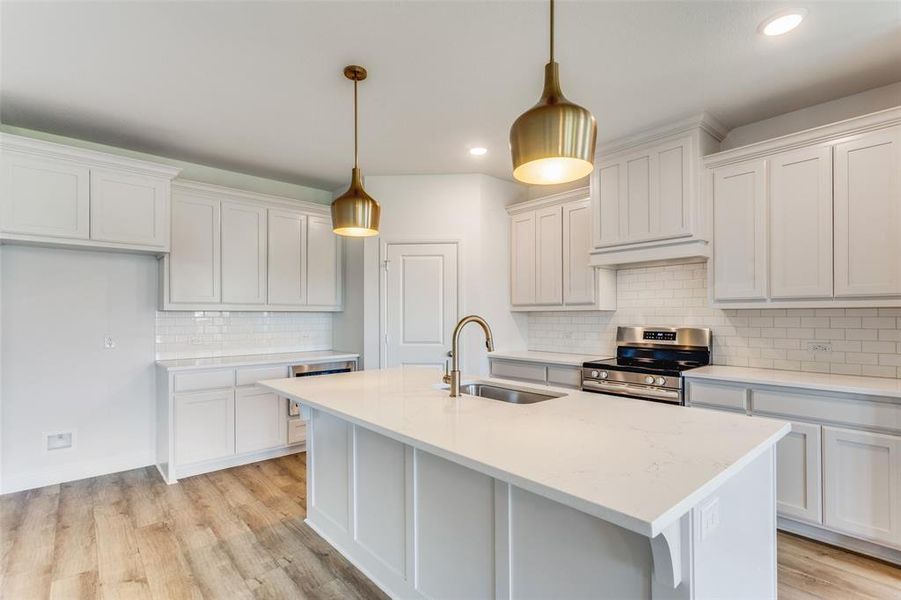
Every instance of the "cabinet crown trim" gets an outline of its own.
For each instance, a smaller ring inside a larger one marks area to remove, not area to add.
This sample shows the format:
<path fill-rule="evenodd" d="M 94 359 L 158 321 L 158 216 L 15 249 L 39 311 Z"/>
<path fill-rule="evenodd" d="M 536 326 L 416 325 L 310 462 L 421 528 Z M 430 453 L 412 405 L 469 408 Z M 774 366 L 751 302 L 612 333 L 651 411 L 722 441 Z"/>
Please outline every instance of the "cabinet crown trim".
<path fill-rule="evenodd" d="M 0 151 L 12 151 L 38 157 L 77 162 L 89 167 L 122 170 L 139 174 L 163 177 L 173 179 L 181 172 L 181 168 L 169 165 L 130 158 L 72 146 L 5 133 L 0 133 Z"/>
<path fill-rule="evenodd" d="M 774 153 L 808 146 L 891 126 L 901 124 L 901 106 L 883 110 L 792 133 L 708 155 L 703 160 L 704 167 L 711 168 L 751 159 L 768 156 Z"/>
<path fill-rule="evenodd" d="M 610 155 L 619 153 L 664 139 L 686 134 L 698 130 L 704 131 L 718 142 L 724 139 L 729 129 L 707 112 L 702 113 L 660 126 L 642 130 L 630 135 L 614 140 L 599 147 L 595 156 L 595 163 L 607 159 Z"/>
<path fill-rule="evenodd" d="M 328 215 L 330 210 L 328 205 L 286 197 L 248 191 L 184 179 L 180 179 L 172 183 L 172 193 L 185 192 L 218 200 L 246 202 L 257 204 L 264 204 L 269 207 L 285 208 L 320 215 Z"/>
<path fill-rule="evenodd" d="M 529 200 L 511 205 L 506 208 L 507 212 L 512 215 L 527 211 L 549 206 L 575 201 L 590 200 L 590 186 L 583 186 L 574 189 Z"/>

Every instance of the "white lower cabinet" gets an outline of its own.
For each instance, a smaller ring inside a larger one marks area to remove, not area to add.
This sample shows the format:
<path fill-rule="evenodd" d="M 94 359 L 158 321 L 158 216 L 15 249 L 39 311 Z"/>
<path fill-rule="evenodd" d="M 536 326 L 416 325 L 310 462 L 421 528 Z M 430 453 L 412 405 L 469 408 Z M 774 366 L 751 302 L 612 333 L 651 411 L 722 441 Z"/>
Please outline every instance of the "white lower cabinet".
<path fill-rule="evenodd" d="M 825 524 L 838 530 L 897 547 L 901 547 L 901 458 L 901 437 L 832 427 L 824 427 L 824 492 Z"/>
<path fill-rule="evenodd" d="M 238 388 L 235 393 L 235 451 L 239 454 L 284 446 L 287 441 L 287 401 L 271 391 L 254 386 L 247 388 Z"/>
<path fill-rule="evenodd" d="M 792 432 L 781 440 L 777 447 L 777 508 L 780 514 L 786 516 L 816 523 L 822 522 L 822 466 L 821 427 L 817 425 L 792 421 Z"/>
<path fill-rule="evenodd" d="M 235 453 L 235 395 L 232 389 L 216 390 L 178 394 L 174 396 L 175 414 L 175 433 L 176 465 L 182 465 L 228 457 Z"/>

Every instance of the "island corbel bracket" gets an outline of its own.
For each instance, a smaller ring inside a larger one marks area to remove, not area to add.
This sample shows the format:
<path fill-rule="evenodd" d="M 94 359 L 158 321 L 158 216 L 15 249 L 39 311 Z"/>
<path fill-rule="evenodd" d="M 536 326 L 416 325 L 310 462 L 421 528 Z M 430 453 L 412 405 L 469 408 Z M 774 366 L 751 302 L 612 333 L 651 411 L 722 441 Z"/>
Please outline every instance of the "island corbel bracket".
<path fill-rule="evenodd" d="M 654 569 L 654 576 L 658 584 L 665 587 L 676 589 L 682 581 L 682 521 L 678 520 L 671 524 L 651 540 L 651 546 Z"/>

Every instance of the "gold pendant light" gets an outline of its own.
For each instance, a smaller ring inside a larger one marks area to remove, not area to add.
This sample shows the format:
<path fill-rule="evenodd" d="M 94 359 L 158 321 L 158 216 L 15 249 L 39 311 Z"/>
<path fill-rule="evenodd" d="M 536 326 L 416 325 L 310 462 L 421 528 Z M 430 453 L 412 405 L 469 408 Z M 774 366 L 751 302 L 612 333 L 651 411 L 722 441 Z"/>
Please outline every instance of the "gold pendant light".
<path fill-rule="evenodd" d="M 554 0 L 550 0 L 550 59 L 545 68 L 545 78 L 544 89 L 539 102 L 516 120 L 510 129 L 510 143 L 514 169 L 513 174 L 514 178 L 524 183 L 545 185 L 569 182 L 587 176 L 593 169 L 597 127 L 595 119 L 590 111 L 567 100 L 562 93 L 559 81 L 558 65 L 554 60 Z"/>
<path fill-rule="evenodd" d="M 343 72 L 346 77 L 354 82 L 354 163 L 351 183 L 347 191 L 332 202 L 331 209 L 333 232 L 341 236 L 354 237 L 364 237 L 378 235 L 380 212 L 380 206 L 378 202 L 366 193 L 363 187 L 358 162 L 358 111 L 357 92 L 358 82 L 367 78 L 367 72 L 363 67 L 355 65 L 346 66 Z"/>

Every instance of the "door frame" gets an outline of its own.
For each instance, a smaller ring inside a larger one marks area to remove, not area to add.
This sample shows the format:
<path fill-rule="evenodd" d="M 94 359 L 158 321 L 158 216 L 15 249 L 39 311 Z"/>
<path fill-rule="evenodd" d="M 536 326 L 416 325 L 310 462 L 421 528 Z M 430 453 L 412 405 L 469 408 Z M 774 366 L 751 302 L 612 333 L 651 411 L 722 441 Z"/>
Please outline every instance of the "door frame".
<path fill-rule="evenodd" d="M 406 235 L 396 235 L 388 237 L 380 237 L 378 262 L 379 276 L 379 329 L 378 333 L 379 363 L 379 368 L 387 368 L 387 346 L 385 338 L 387 330 L 387 276 L 386 263 L 389 246 L 406 245 L 439 244 L 452 244 L 456 246 L 457 264 L 456 274 L 457 280 L 457 319 L 466 313 L 464 302 L 463 258 L 464 243 L 462 239 L 458 237 Z"/>

